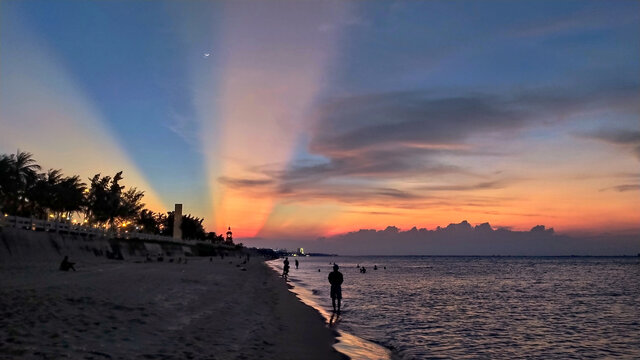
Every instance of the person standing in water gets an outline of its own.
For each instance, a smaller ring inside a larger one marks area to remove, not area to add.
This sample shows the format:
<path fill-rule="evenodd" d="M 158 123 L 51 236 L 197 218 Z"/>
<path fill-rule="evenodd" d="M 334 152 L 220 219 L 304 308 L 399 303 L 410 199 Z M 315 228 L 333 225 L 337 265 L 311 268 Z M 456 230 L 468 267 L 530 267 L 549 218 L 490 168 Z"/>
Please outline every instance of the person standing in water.
<path fill-rule="evenodd" d="M 295 266 L 297 270 L 299 266 L 299 262 L 296 258 L 295 262 Z"/>
<path fill-rule="evenodd" d="M 338 271 L 339 267 L 335 262 L 333 266 L 333 271 L 328 276 L 329 283 L 331 284 L 331 288 L 330 293 L 332 301 L 333 311 L 336 312 L 336 298 L 337 300 L 337 312 L 340 313 L 342 295 L 341 292 L 341 285 L 343 282 L 343 277 L 342 273 Z"/>
<path fill-rule="evenodd" d="M 289 269 L 289 264 L 288 257 L 284 259 L 283 274 L 282 276 L 286 279 L 288 277 Z"/>

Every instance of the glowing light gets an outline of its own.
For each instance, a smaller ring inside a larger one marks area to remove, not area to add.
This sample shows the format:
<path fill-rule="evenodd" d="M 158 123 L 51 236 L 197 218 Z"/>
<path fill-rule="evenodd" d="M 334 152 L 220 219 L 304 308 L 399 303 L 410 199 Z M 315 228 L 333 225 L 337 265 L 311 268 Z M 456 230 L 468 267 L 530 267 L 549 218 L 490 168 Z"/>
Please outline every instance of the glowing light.
<path fill-rule="evenodd" d="M 16 30 L 2 35 L 3 44 L 16 50 L 9 55 L 5 52 L 0 53 L 0 76 L 1 80 L 0 85 L 0 129 L 0 148 L 4 151 L 20 148 L 33 153 L 39 164 L 44 168 L 64 166 L 64 173 L 77 174 L 84 179 L 91 177 L 96 173 L 111 174 L 123 170 L 127 186 L 133 186 L 145 190 L 145 202 L 150 210 L 163 211 L 167 208 L 123 149 L 105 123 L 103 116 L 84 93 L 55 55 L 55 51 L 51 49 L 19 21 L 19 16 L 8 15 L 2 19 L 8 27 Z M 60 154 L 74 154 L 74 161 L 60 164 Z M 100 163 L 96 165 L 96 159 L 100 159 Z"/>
<path fill-rule="evenodd" d="M 219 184 L 220 177 L 254 179 L 261 175 L 253 170 L 272 163 L 274 172 L 284 170 L 291 159 L 302 134 L 308 129 L 312 118 L 309 114 L 314 99 L 322 86 L 325 66 L 330 58 L 337 35 L 317 31 L 323 24 L 337 22 L 342 15 L 343 6 L 308 2 L 294 8 L 285 3 L 253 3 L 251 7 L 241 3 L 225 2 L 227 16 L 222 25 L 225 37 L 222 42 L 225 49 L 220 71 L 223 77 L 216 82 L 196 77 L 197 94 L 210 94 L 211 84 L 216 83 L 217 102 L 216 115 L 207 109 L 212 99 L 201 99 L 200 113 L 225 121 L 219 125 L 209 118 L 202 118 L 202 142 L 207 159 L 207 169 L 213 206 L 213 213 L 206 217 L 210 229 L 222 228 L 224 224 L 238 224 L 239 236 L 253 236 L 261 230 L 271 213 L 277 198 L 272 194 L 257 194 L 239 190 Z M 219 134 L 219 141 L 211 141 L 210 134 Z"/>

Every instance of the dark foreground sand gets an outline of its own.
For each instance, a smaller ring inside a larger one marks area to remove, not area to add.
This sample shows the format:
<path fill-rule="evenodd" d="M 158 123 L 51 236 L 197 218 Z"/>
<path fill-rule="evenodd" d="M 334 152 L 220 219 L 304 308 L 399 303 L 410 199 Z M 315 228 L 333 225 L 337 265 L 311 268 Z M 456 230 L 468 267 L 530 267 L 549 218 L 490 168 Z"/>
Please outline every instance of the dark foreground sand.
<path fill-rule="evenodd" d="M 188 264 L 164 263 L 136 263 L 132 261 L 109 261 L 97 258 L 80 260 L 77 272 L 62 272 L 57 270 L 58 263 L 19 264 L 0 264 L 0 359 L 291 359 L 339 359 L 344 357 L 333 349 L 334 335 L 317 312 L 299 301 L 287 288 L 284 281 L 257 259 L 252 259 L 243 272 L 237 265 L 242 261 L 238 258 L 190 259 Z"/>

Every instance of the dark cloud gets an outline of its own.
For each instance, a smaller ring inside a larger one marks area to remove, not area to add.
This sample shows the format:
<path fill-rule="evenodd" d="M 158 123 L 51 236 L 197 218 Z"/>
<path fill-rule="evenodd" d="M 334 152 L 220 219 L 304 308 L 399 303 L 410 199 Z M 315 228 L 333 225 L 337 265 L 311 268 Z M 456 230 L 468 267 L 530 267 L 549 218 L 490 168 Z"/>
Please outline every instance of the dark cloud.
<path fill-rule="evenodd" d="M 218 182 L 227 186 L 237 188 L 265 188 L 263 187 L 274 185 L 274 180 L 270 179 L 247 179 L 239 178 L 223 177 L 219 177 Z"/>
<path fill-rule="evenodd" d="M 405 255 L 409 254 L 434 255 L 634 255 L 640 252 L 640 236 L 637 231 L 632 235 L 603 236 L 595 237 L 574 237 L 556 234 L 552 228 L 547 228 L 543 225 L 537 225 L 529 231 L 516 231 L 505 228 L 496 229 L 487 223 L 473 226 L 466 221 L 456 224 L 451 224 L 443 228 L 439 227 L 434 230 L 413 228 L 404 232 L 393 226 L 388 227 L 384 230 L 363 230 L 321 239 L 313 244 L 314 251 L 337 253 L 343 255 Z"/>
<path fill-rule="evenodd" d="M 327 199 L 349 203 L 374 203 L 394 199 L 394 207 L 421 208 L 421 201 L 433 198 L 433 194 L 442 191 L 470 191 L 508 187 L 514 180 L 492 168 L 489 176 L 451 162 L 452 158 L 466 156 L 510 156 L 501 152 L 500 143 L 479 145 L 474 139 L 491 137 L 517 139 L 519 131 L 570 118 L 574 113 L 607 108 L 626 108 L 639 92 L 638 84 L 621 83 L 614 86 L 584 87 L 572 90 L 542 89 L 499 94 L 481 93 L 437 93 L 433 91 L 412 91 L 369 94 L 332 99 L 319 106 L 316 115 L 316 125 L 311 134 L 308 152 L 319 157 L 312 161 L 294 162 L 282 171 L 282 164 L 267 165 L 252 169 L 260 180 L 221 178 L 220 182 L 228 186 L 268 192 L 286 200 Z M 456 182 L 433 185 L 435 179 L 452 174 L 459 175 Z M 635 141 L 635 136 L 615 134 L 605 137 L 611 141 Z M 389 188 L 388 182 L 399 179 L 411 179 L 404 184 L 413 188 Z M 470 183 L 468 179 L 479 179 L 483 181 Z"/>
<path fill-rule="evenodd" d="M 602 189 L 600 191 L 612 190 L 620 192 L 635 191 L 640 191 L 640 184 L 624 184 L 620 185 L 608 188 Z"/>
<path fill-rule="evenodd" d="M 635 255 L 640 252 L 640 229 L 630 229 L 626 232 L 593 236 L 572 236 L 559 234 L 543 225 L 536 225 L 528 231 L 518 231 L 506 226 L 495 227 L 487 223 L 472 225 L 466 221 L 432 229 L 414 227 L 404 231 L 394 226 L 388 226 L 384 230 L 364 229 L 339 235 L 314 240 L 308 238 L 304 247 L 310 252 L 336 253 L 342 255 L 474 255 L 535 256 L 589 255 Z M 301 244 L 300 238 L 290 240 L 242 239 L 243 243 L 261 247 L 298 248 Z"/>
<path fill-rule="evenodd" d="M 427 197 L 422 194 L 398 189 L 369 186 L 365 186 L 354 184 L 347 185 L 307 184 L 300 184 L 294 189 L 289 189 L 281 190 L 278 194 L 282 199 L 309 200 L 315 200 L 319 199 L 334 200 L 350 204 L 387 205 L 389 200 L 393 200 L 394 207 L 397 207 L 404 202 L 414 202 L 418 200 L 423 200 Z"/>
<path fill-rule="evenodd" d="M 346 97 L 329 101 L 320 108 L 318 115 L 318 124 L 310 146 L 311 152 L 329 157 L 340 156 L 346 153 L 396 145 L 408 150 L 415 146 L 438 148 L 442 150 L 462 144 L 471 136 L 497 132 L 507 132 L 553 120 L 562 119 L 575 112 L 607 107 L 627 106 L 629 101 L 634 101 L 639 91 L 638 83 L 623 84 L 567 91 L 540 89 L 517 93 L 503 94 L 476 93 L 447 95 L 427 91 L 393 92 Z"/>
<path fill-rule="evenodd" d="M 357 96 L 333 100 L 324 105 L 320 111 L 320 122 L 310 148 L 312 152 L 327 155 L 371 147 L 378 147 L 389 144 L 402 145 L 418 144 L 436 146 L 444 144 L 457 144 L 472 132 L 507 126 L 516 126 L 523 115 L 516 109 L 510 108 L 499 99 L 485 95 L 472 95 L 449 97 L 440 97 L 428 92 L 396 92 L 390 93 Z"/>
<path fill-rule="evenodd" d="M 611 144 L 628 148 L 639 160 L 640 158 L 640 130 L 620 129 L 601 129 L 593 132 L 582 134 L 582 136 L 605 142 Z"/>
<path fill-rule="evenodd" d="M 640 131 L 638 130 L 609 129 L 603 129 L 586 135 L 596 139 L 615 144 L 624 145 L 640 145 Z"/>
<path fill-rule="evenodd" d="M 483 189 L 497 189 L 502 188 L 506 186 L 506 181 L 489 181 L 476 183 L 472 184 L 450 185 L 428 186 L 420 187 L 424 190 L 435 191 L 463 191 Z"/>
<path fill-rule="evenodd" d="M 441 151 L 401 147 L 386 149 L 366 150 L 358 152 L 342 154 L 333 154 L 327 162 L 311 165 L 294 165 L 279 176 L 285 180 L 307 180 L 315 178 L 322 178 L 348 176 L 385 178 L 404 177 L 417 174 L 430 175 L 460 173 L 465 171 L 456 166 L 442 164 L 429 158 Z"/>

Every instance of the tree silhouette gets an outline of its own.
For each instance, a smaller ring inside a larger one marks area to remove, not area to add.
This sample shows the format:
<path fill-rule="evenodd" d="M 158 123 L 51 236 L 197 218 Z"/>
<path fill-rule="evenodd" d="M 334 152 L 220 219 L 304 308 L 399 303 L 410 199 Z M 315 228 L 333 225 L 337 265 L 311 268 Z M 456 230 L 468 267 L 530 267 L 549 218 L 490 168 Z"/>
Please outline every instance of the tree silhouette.
<path fill-rule="evenodd" d="M 112 178 L 108 176 L 101 177 L 99 173 L 90 179 L 90 185 L 89 190 L 86 196 L 86 206 L 85 217 L 91 224 L 96 223 L 102 225 L 113 226 L 115 219 L 119 216 L 122 190 L 125 187 L 118 184 L 122 177 L 122 170 Z"/>
<path fill-rule="evenodd" d="M 12 161 L 7 155 L 3 154 L 0 157 L 0 210 L 5 211 L 9 210 L 4 208 L 7 206 L 8 199 L 10 192 L 9 190 L 11 186 L 10 181 L 11 183 L 10 175 L 12 167 Z"/>
<path fill-rule="evenodd" d="M 56 201 L 52 209 L 55 212 L 61 213 L 64 218 L 70 218 L 73 212 L 81 211 L 85 206 L 85 200 L 84 193 L 86 188 L 86 184 L 82 183 L 78 175 L 67 177 L 61 180 L 55 188 L 54 191 Z"/>
<path fill-rule="evenodd" d="M 62 200 L 61 195 L 57 190 L 62 179 L 62 174 L 60 170 L 49 169 L 47 173 L 39 174 L 34 186 L 30 189 L 29 196 L 31 206 L 30 207 L 33 215 L 39 218 L 45 218 L 49 211 L 55 212 L 55 208 Z"/>
<path fill-rule="evenodd" d="M 155 234 L 161 234 L 163 230 L 164 224 L 165 222 L 163 218 L 165 216 L 164 214 L 156 213 L 147 209 L 140 210 L 140 212 L 136 221 L 135 222 L 139 227 L 144 232 Z"/>
<path fill-rule="evenodd" d="M 139 191 L 135 188 L 131 188 L 121 194 L 121 200 L 119 206 L 118 214 L 118 218 L 124 221 L 125 220 L 135 221 L 138 217 L 140 212 L 144 207 L 145 204 L 141 202 L 144 195 L 144 191 Z"/>
<path fill-rule="evenodd" d="M 0 173 L 3 178 L 0 183 L 2 183 L 4 203 L 3 210 L 13 214 L 24 215 L 30 215 L 29 210 L 27 205 L 28 201 L 27 194 L 29 189 L 34 186 L 38 177 L 37 171 L 41 168 L 36 163 L 31 153 L 18 151 L 8 156 L 4 155 L 2 163 L 3 168 Z"/>
<path fill-rule="evenodd" d="M 174 212 L 156 213 L 144 208 L 143 198 L 145 192 L 133 187 L 126 190 L 120 182 L 123 178 L 121 171 L 112 176 L 103 176 L 99 173 L 90 178 L 88 187 L 77 175 L 65 177 L 60 169 L 51 169 L 44 173 L 39 173 L 40 167 L 33 158 L 32 153 L 18 151 L 14 155 L 0 154 L 0 210 L 5 213 L 21 216 L 34 216 L 40 218 L 52 217 L 59 221 L 69 220 L 75 212 L 83 212 L 85 220 L 90 225 L 109 227 L 119 226 L 127 230 L 141 230 L 149 233 L 171 235 L 173 231 Z M 184 238 L 223 243 L 224 237 L 213 232 L 205 233 L 202 219 L 189 214 L 182 217 L 181 229 Z"/>
<path fill-rule="evenodd" d="M 203 219 L 188 214 L 182 216 L 181 228 L 182 232 L 182 236 L 184 239 L 205 240 L 206 236 L 204 229 L 202 225 Z M 170 235 L 173 234 L 174 222 L 174 212 L 172 211 L 167 213 L 167 215 L 164 219 L 164 227 L 166 234 Z"/>

